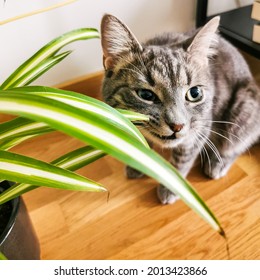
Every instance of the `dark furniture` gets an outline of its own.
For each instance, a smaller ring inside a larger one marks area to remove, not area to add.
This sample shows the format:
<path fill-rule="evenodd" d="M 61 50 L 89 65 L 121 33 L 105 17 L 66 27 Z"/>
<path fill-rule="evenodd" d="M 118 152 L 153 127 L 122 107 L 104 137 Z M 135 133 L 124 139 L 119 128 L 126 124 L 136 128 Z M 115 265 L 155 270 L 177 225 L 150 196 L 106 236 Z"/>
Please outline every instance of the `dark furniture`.
<path fill-rule="evenodd" d="M 227 39 L 236 46 L 242 50 L 260 59 L 260 44 L 253 42 L 252 39 L 253 26 L 258 22 L 251 18 L 252 5 L 247 6 L 236 9 L 211 16 L 207 16 L 208 0 L 197 0 L 197 5 L 196 26 L 199 27 L 203 25 L 214 16 L 219 15 L 221 16 L 220 24 L 219 28 L 221 35 Z"/>

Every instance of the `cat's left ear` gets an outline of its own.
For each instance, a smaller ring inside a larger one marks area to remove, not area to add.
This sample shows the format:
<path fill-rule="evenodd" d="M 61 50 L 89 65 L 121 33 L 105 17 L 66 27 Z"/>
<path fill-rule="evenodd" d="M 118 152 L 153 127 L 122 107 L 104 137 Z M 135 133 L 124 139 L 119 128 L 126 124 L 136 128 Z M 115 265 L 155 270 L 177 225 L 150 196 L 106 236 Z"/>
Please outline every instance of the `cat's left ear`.
<path fill-rule="evenodd" d="M 117 59 L 124 53 L 131 52 L 138 52 L 142 51 L 142 47 L 128 27 L 122 23 L 119 19 L 111 15 L 107 14 L 102 18 L 101 27 L 101 42 L 103 50 L 103 62 L 105 70 L 112 69 L 116 63 Z"/>
<path fill-rule="evenodd" d="M 207 58 L 212 56 L 216 53 L 217 49 L 216 46 L 218 42 L 218 37 L 216 33 L 218 29 L 220 18 L 219 16 L 212 18 L 204 27 L 203 26 L 200 30 L 195 36 L 187 50 L 192 56 L 203 58 Z"/>

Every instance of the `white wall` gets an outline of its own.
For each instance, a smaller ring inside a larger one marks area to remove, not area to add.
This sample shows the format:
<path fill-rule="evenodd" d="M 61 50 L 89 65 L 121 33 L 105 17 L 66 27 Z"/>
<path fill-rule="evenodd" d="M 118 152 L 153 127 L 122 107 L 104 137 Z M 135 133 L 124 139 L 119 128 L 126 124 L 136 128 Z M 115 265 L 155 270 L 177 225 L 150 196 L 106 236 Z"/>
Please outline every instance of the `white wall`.
<path fill-rule="evenodd" d="M 1 40 L 0 49 L 0 83 L 3 82 L 12 71 L 42 46 L 57 36 L 73 29 L 85 27 L 93 27 L 99 29 L 101 17 L 105 13 L 110 13 L 115 15 L 125 22 L 140 40 L 143 40 L 154 34 L 166 31 L 184 31 L 194 27 L 195 19 L 196 1 L 192 0 L 100 0 L 80 0 L 73 4 L 42 14 L 30 17 L 0 26 L 0 36 Z M 53 85 L 90 73 L 97 71 L 102 70 L 102 55 L 99 39 L 93 39 L 74 43 L 67 48 L 75 50 L 71 55 L 41 78 L 37 80 L 37 84 Z M 27 12 L 62 2 L 62 0 L 37 0 L 7 0 L 5 4 L 0 3 L 0 19 L 2 20 Z"/>
<path fill-rule="evenodd" d="M 208 10 L 207 12 L 208 16 L 214 15 L 215 14 L 225 12 L 234 9 L 252 4 L 255 1 L 253 0 L 209 0 L 208 3 Z"/>

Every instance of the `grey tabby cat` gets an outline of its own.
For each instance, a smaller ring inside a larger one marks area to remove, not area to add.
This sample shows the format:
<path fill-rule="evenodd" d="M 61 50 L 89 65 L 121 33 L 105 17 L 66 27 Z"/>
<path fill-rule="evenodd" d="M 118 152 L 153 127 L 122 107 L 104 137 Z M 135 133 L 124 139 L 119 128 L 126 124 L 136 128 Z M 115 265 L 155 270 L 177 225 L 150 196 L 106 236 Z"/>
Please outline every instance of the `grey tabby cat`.
<path fill-rule="evenodd" d="M 182 34 L 169 33 L 157 36 L 143 44 L 139 43 L 128 27 L 112 15 L 105 15 L 102 20 L 101 28 L 104 59 L 105 77 L 103 83 L 103 92 L 104 100 L 113 107 L 131 110 L 150 116 L 149 122 L 142 124 L 141 131 L 150 142 L 172 150 L 170 161 L 185 178 L 200 153 L 203 160 L 204 171 L 210 178 L 217 179 L 227 174 L 230 167 L 237 157 L 260 139 L 260 126 L 259 122 L 260 106 L 260 92 L 244 59 L 236 49 L 217 34 L 219 22 L 219 17 L 215 17 L 201 29 Z M 176 200 L 176 196 L 163 186 L 159 186 L 157 192 L 159 198 L 163 204 L 172 203 Z M 139 172 L 128 167 L 127 174 L 129 178 L 142 176 Z"/>

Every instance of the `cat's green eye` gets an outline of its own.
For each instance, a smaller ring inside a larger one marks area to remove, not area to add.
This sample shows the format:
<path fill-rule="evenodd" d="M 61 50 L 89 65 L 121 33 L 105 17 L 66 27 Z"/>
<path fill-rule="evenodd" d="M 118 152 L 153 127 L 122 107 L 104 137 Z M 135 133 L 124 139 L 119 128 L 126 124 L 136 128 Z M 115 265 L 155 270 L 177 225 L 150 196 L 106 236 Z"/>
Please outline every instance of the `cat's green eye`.
<path fill-rule="evenodd" d="M 191 88 L 187 91 L 186 96 L 186 100 L 190 101 L 191 102 L 197 102 L 201 100 L 203 96 L 202 91 L 199 87 L 196 86 Z"/>
<path fill-rule="evenodd" d="M 136 91 L 138 96 L 142 99 L 144 100 L 153 102 L 154 101 L 158 98 L 157 97 L 152 91 L 144 89 L 140 89 Z"/>

